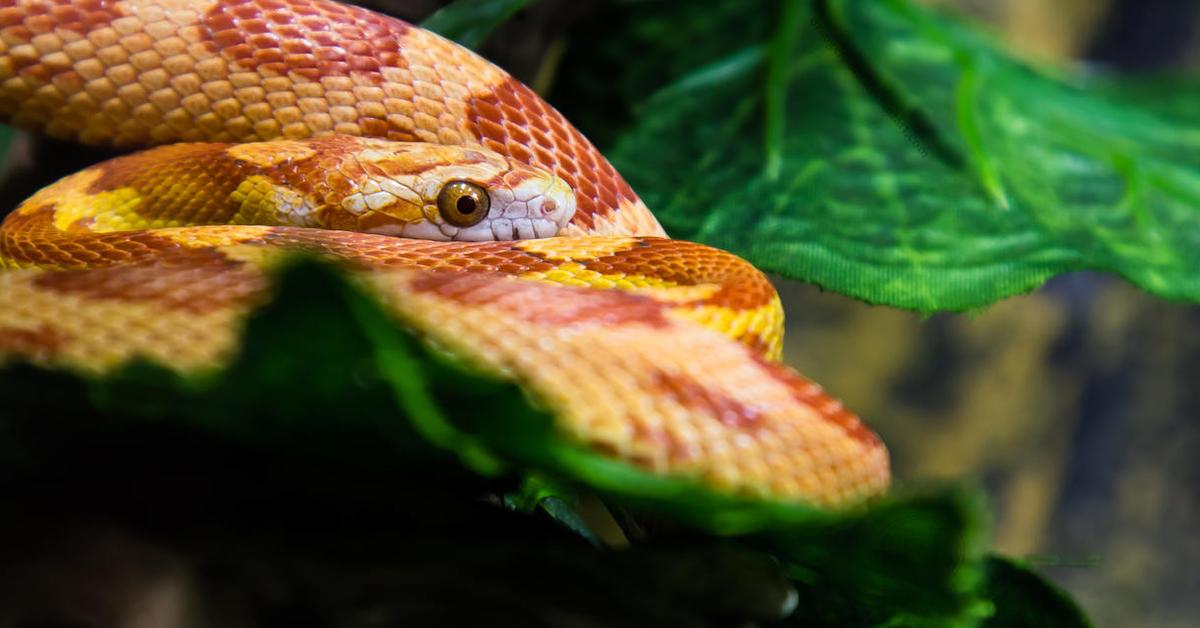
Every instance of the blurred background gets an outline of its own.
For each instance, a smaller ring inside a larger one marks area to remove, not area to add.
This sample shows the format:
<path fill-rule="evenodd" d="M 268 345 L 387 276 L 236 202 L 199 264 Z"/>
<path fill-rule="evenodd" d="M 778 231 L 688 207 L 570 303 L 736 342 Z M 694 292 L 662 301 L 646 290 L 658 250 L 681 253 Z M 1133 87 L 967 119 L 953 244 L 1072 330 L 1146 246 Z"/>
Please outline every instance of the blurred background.
<path fill-rule="evenodd" d="M 1032 294 L 1007 300 L 974 315 L 938 315 L 930 318 L 862 304 L 795 283 L 779 282 L 788 316 L 787 360 L 841 397 L 879 430 L 891 449 L 897 478 L 973 478 L 986 487 L 995 515 L 994 542 L 996 551 L 1028 558 L 1075 595 L 1099 626 L 1195 626 L 1200 624 L 1200 398 L 1195 378 L 1200 362 L 1200 307 L 1155 299 L 1112 275 L 1082 273 L 1059 277 Z M 926 0 L 930 4 L 964 14 L 1008 43 L 1013 52 L 1042 64 L 1085 64 L 1141 74 L 1200 68 L 1200 3 L 1184 0 Z"/>

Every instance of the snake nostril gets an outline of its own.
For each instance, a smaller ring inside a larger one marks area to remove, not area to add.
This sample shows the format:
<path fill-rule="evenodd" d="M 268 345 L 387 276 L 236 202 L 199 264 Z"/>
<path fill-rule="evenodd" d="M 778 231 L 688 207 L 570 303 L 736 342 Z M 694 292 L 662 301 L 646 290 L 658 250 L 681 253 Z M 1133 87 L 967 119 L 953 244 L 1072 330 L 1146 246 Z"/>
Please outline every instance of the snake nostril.
<path fill-rule="evenodd" d="M 551 199 L 548 199 L 543 202 L 541 207 L 543 215 L 548 215 L 552 213 L 557 210 L 557 205 L 555 201 Z"/>

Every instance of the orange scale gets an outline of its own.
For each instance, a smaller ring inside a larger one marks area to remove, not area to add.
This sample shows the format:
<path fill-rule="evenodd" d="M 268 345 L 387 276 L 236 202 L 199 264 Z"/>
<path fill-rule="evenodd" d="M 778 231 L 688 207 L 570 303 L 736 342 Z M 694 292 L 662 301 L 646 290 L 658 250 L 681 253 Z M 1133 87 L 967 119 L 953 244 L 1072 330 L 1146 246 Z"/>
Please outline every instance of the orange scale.
<path fill-rule="evenodd" d="M 538 144 L 558 148 L 548 134 L 547 130 L 535 126 L 529 129 L 528 130 L 530 134 Z"/>
<path fill-rule="evenodd" d="M 552 133 L 552 126 L 551 122 L 554 121 L 553 114 L 548 112 L 538 116 L 531 116 L 529 119 L 530 126 L 534 129 L 542 133 L 547 139 L 543 140 L 548 144 L 554 144 L 547 136 Z"/>
<path fill-rule="evenodd" d="M 570 146 L 576 141 L 568 130 L 561 125 L 551 125 L 550 132 L 554 137 L 557 145 L 564 146 Z"/>
<path fill-rule="evenodd" d="M 483 119 L 492 120 L 501 120 L 503 117 L 503 113 L 499 107 L 493 102 L 486 100 L 479 100 L 475 102 L 476 111 L 476 115 Z"/>
<path fill-rule="evenodd" d="M 240 30 L 251 35 L 249 41 L 257 46 L 259 41 L 266 45 L 270 45 L 277 44 L 277 38 L 270 34 L 271 28 L 267 21 L 258 16 L 253 19 L 242 20 L 239 24 Z"/>
<path fill-rule="evenodd" d="M 598 196 L 598 191 L 593 182 L 587 179 L 580 179 L 576 184 L 575 190 L 577 195 L 581 193 L 585 196 L 593 199 Z"/>
<path fill-rule="evenodd" d="M 576 159 L 582 168 L 588 170 L 595 170 L 600 168 L 595 157 L 591 154 L 587 152 L 577 152 L 564 150 L 564 152 L 569 152 L 574 155 Z M 600 181 L 610 181 L 605 176 Z"/>
<path fill-rule="evenodd" d="M 505 148 L 507 149 L 507 154 L 524 163 L 532 163 L 534 157 L 533 153 L 529 151 L 525 144 L 518 143 L 515 141 L 510 141 L 505 144 Z"/>
<path fill-rule="evenodd" d="M 481 140 L 490 140 L 496 142 L 497 146 L 496 150 L 502 151 L 507 135 L 503 127 L 489 120 L 483 119 L 477 127 Z"/>
<path fill-rule="evenodd" d="M 493 96 L 508 109 L 519 109 L 525 105 L 515 92 L 514 83 L 509 81 L 498 87 Z"/>
<path fill-rule="evenodd" d="M 523 111 L 510 109 L 505 112 L 506 114 L 507 124 L 511 126 L 524 127 L 529 125 L 529 117 L 528 119 Z"/>
<path fill-rule="evenodd" d="M 557 161 L 554 154 L 541 146 L 535 146 L 534 151 L 538 159 L 538 164 L 550 167 L 557 163 Z"/>
<path fill-rule="evenodd" d="M 531 137 L 527 130 L 520 127 L 510 129 L 510 134 L 512 141 L 510 144 L 517 146 L 521 146 L 527 144 L 531 141 Z"/>
<path fill-rule="evenodd" d="M 360 117 L 358 123 L 362 129 L 364 135 L 384 137 L 388 132 L 389 126 L 387 122 L 373 117 Z"/>

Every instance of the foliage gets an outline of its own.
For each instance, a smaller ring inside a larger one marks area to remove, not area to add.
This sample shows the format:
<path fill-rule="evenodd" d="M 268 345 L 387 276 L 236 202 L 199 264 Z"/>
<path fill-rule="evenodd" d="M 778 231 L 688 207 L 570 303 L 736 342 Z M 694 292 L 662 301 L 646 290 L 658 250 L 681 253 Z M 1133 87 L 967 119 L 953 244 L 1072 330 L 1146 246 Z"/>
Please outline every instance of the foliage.
<path fill-rule="evenodd" d="M 905 0 L 858 2 L 843 0 L 704 0 L 697 2 L 617 3 L 578 39 L 596 44 L 577 48 L 553 100 L 588 133 L 611 145 L 610 156 L 674 237 L 696 240 L 739 253 L 762 268 L 867 301 L 927 312 L 975 308 L 1034 288 L 1054 275 L 1085 268 L 1116 271 L 1157 296 L 1194 300 L 1200 298 L 1197 249 L 1200 219 L 1200 139 L 1190 81 L 1158 80 L 1151 92 L 1144 81 L 1101 80 L 1034 67 L 1013 59 L 980 33 Z M 635 57 L 662 60 L 653 64 L 636 63 Z"/>
<path fill-rule="evenodd" d="M 1032 627 L 1082 626 L 1088 625 L 1088 621 L 1079 607 L 1063 591 L 1044 581 L 1030 569 L 1013 560 L 991 556 L 986 563 L 986 596 L 994 605 L 994 612 L 985 626 L 1019 626 Z"/>
<path fill-rule="evenodd" d="M 109 460 L 88 466 L 204 469 L 214 464 L 200 457 L 166 461 L 205 442 L 228 443 L 270 461 L 273 476 L 307 478 L 306 467 L 333 465 L 368 470 L 390 495 L 433 518 L 427 527 L 458 530 L 481 514 L 462 505 L 463 496 L 476 492 L 510 493 L 509 505 L 521 512 L 540 506 L 591 541 L 601 537 L 573 508 L 582 496 L 594 493 L 629 521 L 650 522 L 623 528 L 636 545 L 628 556 L 559 540 L 533 551 L 522 577 L 514 576 L 509 593 L 536 600 L 547 594 L 538 575 L 552 563 L 566 573 L 583 573 L 626 596 L 645 596 L 646 589 L 621 587 L 626 569 L 655 577 L 656 614 L 734 615 L 743 619 L 776 620 L 801 601 L 786 625 L 973 625 L 988 615 L 983 556 L 983 513 L 977 495 L 959 490 L 896 495 L 862 510 L 836 514 L 793 503 L 763 502 L 714 493 L 684 479 L 659 477 L 600 456 L 556 435 L 549 416 L 532 405 L 517 386 L 474 371 L 444 354 L 428 350 L 390 320 L 381 308 L 324 266 L 305 263 L 287 270 L 275 301 L 250 319 L 241 356 L 221 372 L 185 378 L 143 363 L 106 378 L 88 379 L 22 366 L 9 367 L 0 377 L 0 428 L 7 436 L 0 457 L 8 478 L 42 478 L 62 473 L 63 461 L 80 459 L 98 443 L 117 443 L 155 433 L 172 435 L 144 447 L 116 446 Z M 1033 575 L 1008 580 L 995 601 L 1050 598 Z M 512 531 L 485 537 L 475 549 L 484 561 L 523 533 Z M 696 561 L 730 568 L 695 582 L 689 577 Z M 335 511 L 357 491 L 351 482 L 344 498 L 326 497 Z M 554 557 L 561 542 L 570 548 L 572 559 Z M 548 478 L 521 491 L 521 478 Z M 784 572 L 758 557 L 760 551 L 774 557 Z M 151 457 L 131 464 L 124 456 Z M 47 400 L 42 391 L 62 392 Z"/>
<path fill-rule="evenodd" d="M 481 44 L 494 29 L 509 19 L 518 11 L 530 4 L 531 0 L 462 0 L 435 13 L 424 22 L 423 26 L 463 45 L 474 48 Z"/>

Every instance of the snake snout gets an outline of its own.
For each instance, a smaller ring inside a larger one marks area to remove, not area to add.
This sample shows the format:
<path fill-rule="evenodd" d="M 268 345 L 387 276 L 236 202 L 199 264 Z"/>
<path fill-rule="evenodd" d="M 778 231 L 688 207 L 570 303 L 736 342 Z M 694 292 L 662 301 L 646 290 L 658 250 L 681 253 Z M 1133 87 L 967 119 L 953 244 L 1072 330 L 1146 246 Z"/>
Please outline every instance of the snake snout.
<path fill-rule="evenodd" d="M 536 177 L 524 177 L 514 185 L 502 186 L 490 191 L 492 206 L 486 225 L 494 240 L 514 240 L 553 237 L 568 224 L 576 212 L 576 200 L 573 191 L 566 182 L 552 175 L 544 174 Z"/>
<path fill-rule="evenodd" d="M 540 219 L 552 221 L 558 229 L 565 227 L 574 215 L 576 208 L 576 200 L 573 192 L 567 183 L 555 176 L 549 187 L 541 194 L 528 201 L 529 210 L 531 219 Z"/>

